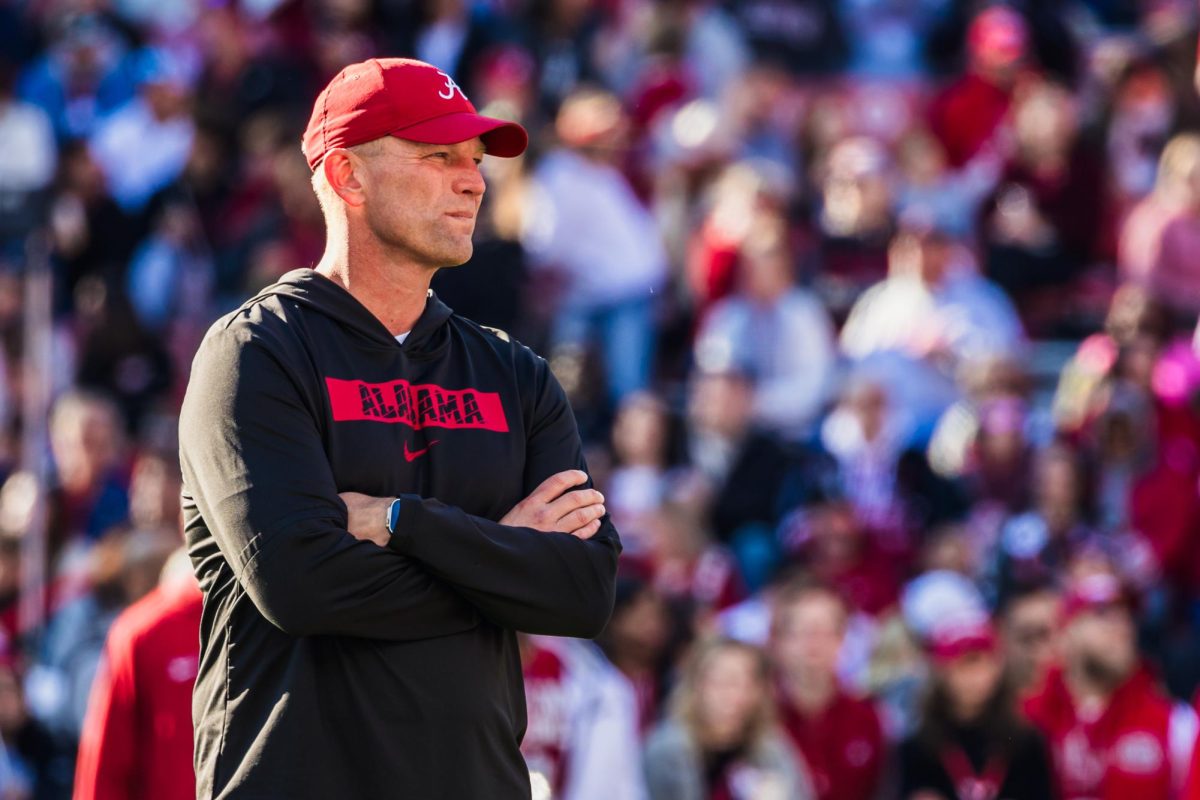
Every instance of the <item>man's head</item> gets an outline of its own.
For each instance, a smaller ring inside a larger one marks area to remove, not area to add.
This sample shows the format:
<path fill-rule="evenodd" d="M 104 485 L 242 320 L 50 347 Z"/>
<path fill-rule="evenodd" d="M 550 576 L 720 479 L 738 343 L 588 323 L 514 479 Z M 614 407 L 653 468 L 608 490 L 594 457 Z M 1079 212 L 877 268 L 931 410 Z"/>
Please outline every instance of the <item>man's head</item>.
<path fill-rule="evenodd" d="M 1010 597 L 1004 605 L 1002 631 L 1015 684 L 1022 688 L 1038 685 L 1055 662 L 1057 655 L 1057 632 L 1060 618 L 1061 596 L 1051 586 L 1026 588 Z"/>
<path fill-rule="evenodd" d="M 431 65 L 410 59 L 372 59 L 345 67 L 318 96 L 302 145 L 313 176 L 313 184 L 324 214 L 330 240 L 349 238 L 351 231 L 361 231 L 371 245 L 418 264 L 434 268 L 461 264 L 470 257 L 475 220 L 485 187 L 479 168 L 484 152 L 503 157 L 517 156 L 527 147 L 528 135 L 520 125 L 479 115 L 452 78 Z"/>
<path fill-rule="evenodd" d="M 817 585 L 801 584 L 785 589 L 775 604 L 770 651 L 775 667 L 784 673 L 798 677 L 809 676 L 835 676 L 848 620 L 848 611 L 842 598 L 830 589 Z"/>
<path fill-rule="evenodd" d="M 1136 668 L 1138 661 L 1135 625 L 1126 594 L 1117 579 L 1109 574 L 1098 573 L 1077 579 L 1068 591 L 1063 606 L 1065 628 L 1063 638 L 1063 653 L 1066 669 L 1099 688 L 1111 691 L 1118 687 Z"/>

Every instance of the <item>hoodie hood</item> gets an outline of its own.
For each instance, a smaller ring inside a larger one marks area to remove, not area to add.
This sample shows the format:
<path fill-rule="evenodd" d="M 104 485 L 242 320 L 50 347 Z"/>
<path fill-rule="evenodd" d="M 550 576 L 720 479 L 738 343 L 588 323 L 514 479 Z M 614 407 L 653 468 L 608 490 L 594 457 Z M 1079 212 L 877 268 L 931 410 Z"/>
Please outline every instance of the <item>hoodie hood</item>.
<path fill-rule="evenodd" d="M 425 308 L 403 344 L 399 343 L 378 318 L 348 291 L 338 283 L 310 268 L 301 268 L 285 273 L 276 283 L 262 289 L 249 303 L 271 296 L 287 297 L 332 319 L 373 345 L 382 348 L 400 348 L 407 355 L 417 358 L 430 358 L 441 352 L 449 343 L 449 333 L 445 325 L 454 312 L 429 289 Z"/>

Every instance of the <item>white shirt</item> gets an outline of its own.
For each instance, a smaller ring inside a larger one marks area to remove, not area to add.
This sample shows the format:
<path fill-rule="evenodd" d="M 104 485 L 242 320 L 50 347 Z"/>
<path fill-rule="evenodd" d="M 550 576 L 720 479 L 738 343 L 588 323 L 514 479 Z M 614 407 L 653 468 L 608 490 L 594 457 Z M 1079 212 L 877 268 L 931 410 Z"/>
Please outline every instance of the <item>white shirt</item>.
<path fill-rule="evenodd" d="M 396 340 L 401 344 L 403 344 L 408 335 L 412 332 L 411 331 L 407 331 L 402 333 L 395 336 Z"/>
<path fill-rule="evenodd" d="M 126 210 L 140 210 L 154 193 L 171 183 L 183 171 L 192 148 L 194 128 L 191 118 L 185 114 L 163 121 L 158 120 L 144 101 L 138 98 L 128 103 L 102 123 L 90 142 L 91 153 L 105 175 L 113 198 Z"/>
<path fill-rule="evenodd" d="M 560 150 L 545 157 L 535 173 L 522 242 L 536 261 L 550 268 L 560 269 L 569 276 L 568 304 L 592 307 L 642 296 L 664 284 L 668 268 L 666 249 L 657 223 L 618 169 L 589 160 L 569 150 Z"/>
<path fill-rule="evenodd" d="M 732 364 L 750 367 L 755 375 L 754 411 L 756 420 L 765 426 L 787 433 L 798 433 L 818 414 L 826 398 L 836 366 L 833 326 L 825 309 L 812 294 L 798 288 L 788 291 L 770 305 L 762 305 L 737 295 L 718 301 L 708 313 L 697 337 L 696 356 L 698 364 L 715 367 Z"/>

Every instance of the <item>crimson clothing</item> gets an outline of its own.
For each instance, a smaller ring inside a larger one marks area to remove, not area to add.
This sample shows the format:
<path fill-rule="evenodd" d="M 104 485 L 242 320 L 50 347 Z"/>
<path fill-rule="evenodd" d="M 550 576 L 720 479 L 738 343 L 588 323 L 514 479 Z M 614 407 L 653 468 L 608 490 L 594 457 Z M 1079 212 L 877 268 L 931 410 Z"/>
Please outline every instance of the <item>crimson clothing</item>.
<path fill-rule="evenodd" d="M 191 698 L 198 665 L 202 596 L 196 584 L 187 581 L 179 585 L 161 586 L 123 612 L 113 624 L 106 643 L 105 658 L 93 687 L 83 729 L 76 770 L 74 800 L 194 800 L 196 792 L 192 762 L 193 752 Z"/>
<path fill-rule="evenodd" d="M 553 797 L 561 796 L 566 780 L 570 747 L 571 722 L 565 662 L 554 652 L 531 642 L 527 645 L 531 652 L 523 667 L 528 722 L 521 751 L 531 772 L 539 772 L 545 776 L 553 790 Z"/>
<path fill-rule="evenodd" d="M 930 128 L 943 145 L 950 165 L 955 168 L 961 167 L 980 151 L 991 139 L 1008 112 L 1012 94 L 1010 89 L 1000 87 L 975 74 L 968 74 L 949 87 L 933 101 L 930 111 Z"/>
<path fill-rule="evenodd" d="M 1118 688 L 1099 717 L 1093 720 L 1081 719 L 1060 668 L 1050 673 L 1042 690 L 1026 701 L 1025 710 L 1030 720 L 1049 741 L 1059 797 L 1063 800 L 1165 800 L 1174 797 L 1171 755 L 1171 735 L 1172 705 L 1147 670 L 1141 669 Z"/>
<path fill-rule="evenodd" d="M 882 727 L 874 704 L 869 700 L 852 697 L 839 691 L 826 709 L 811 717 L 804 715 L 781 695 L 779 705 L 781 721 L 792 742 L 801 753 L 809 768 L 818 800 L 868 800 L 876 793 L 883 765 L 884 747 Z"/>

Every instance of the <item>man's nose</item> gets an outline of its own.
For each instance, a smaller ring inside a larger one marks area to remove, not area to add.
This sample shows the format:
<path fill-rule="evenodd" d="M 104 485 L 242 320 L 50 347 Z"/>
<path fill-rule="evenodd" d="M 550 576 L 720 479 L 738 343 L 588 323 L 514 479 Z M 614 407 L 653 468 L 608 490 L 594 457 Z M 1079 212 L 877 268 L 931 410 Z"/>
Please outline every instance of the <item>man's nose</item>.
<path fill-rule="evenodd" d="M 471 159 L 461 172 L 457 179 L 456 192 L 476 196 L 482 196 L 486 189 L 486 184 L 479 165 Z"/>

